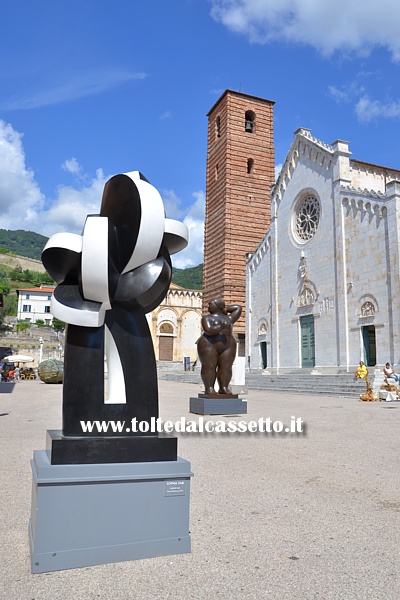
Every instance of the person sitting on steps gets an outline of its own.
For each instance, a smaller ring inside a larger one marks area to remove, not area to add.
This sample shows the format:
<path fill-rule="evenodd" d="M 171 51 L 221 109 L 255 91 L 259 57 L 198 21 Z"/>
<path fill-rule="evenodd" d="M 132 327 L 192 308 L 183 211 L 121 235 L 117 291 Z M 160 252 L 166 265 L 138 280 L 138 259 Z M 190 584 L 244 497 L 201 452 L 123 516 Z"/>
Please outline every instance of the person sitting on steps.
<path fill-rule="evenodd" d="M 361 360 L 354 374 L 355 378 L 355 380 L 362 379 L 366 377 L 368 373 L 368 370 L 363 361 Z"/>
<path fill-rule="evenodd" d="M 383 370 L 385 377 L 385 378 L 387 384 L 387 379 L 390 378 L 394 379 L 396 382 L 400 382 L 400 375 L 394 372 L 394 371 L 389 362 L 387 362 Z"/>

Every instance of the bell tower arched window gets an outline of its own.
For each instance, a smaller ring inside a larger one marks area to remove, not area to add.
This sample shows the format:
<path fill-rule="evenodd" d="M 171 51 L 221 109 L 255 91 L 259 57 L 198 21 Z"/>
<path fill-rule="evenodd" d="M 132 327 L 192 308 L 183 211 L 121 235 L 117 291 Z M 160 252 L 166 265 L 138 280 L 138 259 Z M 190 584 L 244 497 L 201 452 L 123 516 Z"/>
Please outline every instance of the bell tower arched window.
<path fill-rule="evenodd" d="M 253 133 L 255 125 L 255 114 L 253 111 L 249 110 L 245 112 L 245 131 L 248 133 Z"/>
<path fill-rule="evenodd" d="M 221 134 L 221 121 L 219 115 L 216 119 L 215 126 L 215 134 L 217 138 L 220 138 Z"/>

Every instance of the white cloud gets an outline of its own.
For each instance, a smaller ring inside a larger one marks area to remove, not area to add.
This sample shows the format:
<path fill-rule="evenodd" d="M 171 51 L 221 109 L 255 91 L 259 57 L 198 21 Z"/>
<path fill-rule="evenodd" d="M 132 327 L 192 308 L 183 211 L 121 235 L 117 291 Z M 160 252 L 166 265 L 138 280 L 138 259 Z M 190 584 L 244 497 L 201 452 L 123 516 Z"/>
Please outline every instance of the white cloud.
<path fill-rule="evenodd" d="M 186 215 L 182 221 L 187 225 L 189 232 L 189 243 L 186 249 L 172 257 L 173 265 L 178 268 L 185 268 L 195 266 L 203 262 L 204 258 L 204 229 L 205 207 L 205 195 L 203 191 L 193 192 L 195 200 L 185 211 Z"/>
<path fill-rule="evenodd" d="M 86 219 L 87 214 L 98 214 L 99 212 L 104 186 L 108 178 L 104 174 L 102 170 L 98 169 L 95 177 L 88 184 L 77 189 L 71 186 L 60 185 L 57 189 L 57 193 L 56 198 L 52 201 L 49 209 L 45 211 L 40 215 L 41 224 L 41 233 L 45 232 L 46 235 L 51 235 L 56 232 L 67 231 L 73 233 L 81 233 Z"/>
<path fill-rule="evenodd" d="M 160 120 L 172 119 L 172 113 L 169 109 L 159 116 Z"/>
<path fill-rule="evenodd" d="M 351 98 L 350 93 L 349 95 L 349 90 L 344 88 L 341 89 L 335 86 L 330 85 L 328 88 L 329 95 L 338 103 L 349 102 Z"/>
<path fill-rule="evenodd" d="M 0 120 L 0 228 L 9 229 L 18 229 L 35 230 L 37 223 L 36 215 L 43 210 L 44 197 L 35 181 L 33 171 L 26 166 L 24 149 L 22 143 L 22 134 L 14 130 L 12 126 Z"/>
<path fill-rule="evenodd" d="M 82 176 L 79 186 L 60 185 L 57 189 L 55 197 L 46 201 L 35 178 L 33 171 L 27 168 L 21 133 L 17 132 L 11 125 L 0 120 L 0 229 L 24 229 L 50 236 L 58 232 L 65 231 L 81 234 L 87 214 L 98 214 L 105 183 L 110 178 L 99 168 L 94 177 L 90 179 L 84 174 L 76 158 L 67 159 L 63 164 L 63 168 L 73 174 L 77 173 Z M 205 201 L 203 192 L 194 192 L 194 202 L 187 208 L 182 208 L 182 202 L 173 190 L 167 190 L 162 192 L 167 217 L 183 220 L 189 228 L 190 239 L 188 247 L 182 252 L 173 257 L 174 265 L 180 268 L 197 265 L 203 261 L 203 241 Z"/>
<path fill-rule="evenodd" d="M 370 78 L 373 78 L 374 82 L 378 81 L 380 76 L 379 72 L 367 72 L 361 71 L 356 74 L 351 81 L 341 85 L 342 86 L 328 85 L 328 94 L 336 103 L 340 104 L 353 102 L 366 93 L 364 82 Z"/>
<path fill-rule="evenodd" d="M 275 165 L 275 180 L 276 182 L 278 178 L 280 173 L 283 166 L 282 162 L 281 164 Z"/>
<path fill-rule="evenodd" d="M 385 47 L 391 53 L 394 60 L 400 60 L 400 37 L 398 33 L 400 25 L 400 5 L 398 0 L 383 0 L 379 3 L 374 0 L 211 0 L 212 5 L 211 16 L 232 31 L 246 35 L 252 43 L 265 43 L 276 41 L 299 43 L 311 46 L 324 55 L 330 55 L 336 51 L 352 52 L 366 56 L 374 47 Z"/>
<path fill-rule="evenodd" d="M 328 94 L 337 104 L 350 103 L 353 105 L 355 113 L 359 121 L 366 124 L 378 118 L 395 119 L 400 117 L 400 100 L 388 99 L 384 101 L 370 98 L 365 86 L 360 82 L 371 76 L 379 80 L 379 73 L 360 72 L 356 76 L 350 83 L 343 85 L 339 87 L 331 85 L 328 88 Z"/>
<path fill-rule="evenodd" d="M 79 163 L 75 157 L 70 158 L 72 159 L 67 159 L 61 166 L 61 168 L 65 171 L 70 173 L 74 175 L 78 175 L 81 173 L 82 169 Z"/>
<path fill-rule="evenodd" d="M 367 95 L 365 95 L 360 98 L 355 107 L 355 109 L 358 119 L 362 122 L 367 123 L 379 117 L 388 118 L 396 118 L 400 117 L 400 101 L 389 101 L 385 103 L 378 100 L 373 100 Z"/>
<path fill-rule="evenodd" d="M 164 190 L 159 191 L 162 197 L 166 215 L 169 218 L 180 219 L 184 216 L 184 212 L 181 206 L 182 202 L 180 198 L 176 194 L 174 190 Z"/>
<path fill-rule="evenodd" d="M 75 72 L 69 76 L 64 74 L 59 76 L 60 81 L 50 87 L 42 82 L 39 91 L 28 88 L 24 95 L 12 98 L 0 103 L 0 109 L 5 110 L 23 110 L 55 105 L 81 98 L 96 95 L 108 90 L 129 82 L 146 78 L 147 74 L 139 72 L 134 72 L 115 69 L 104 69 L 78 74 Z"/>

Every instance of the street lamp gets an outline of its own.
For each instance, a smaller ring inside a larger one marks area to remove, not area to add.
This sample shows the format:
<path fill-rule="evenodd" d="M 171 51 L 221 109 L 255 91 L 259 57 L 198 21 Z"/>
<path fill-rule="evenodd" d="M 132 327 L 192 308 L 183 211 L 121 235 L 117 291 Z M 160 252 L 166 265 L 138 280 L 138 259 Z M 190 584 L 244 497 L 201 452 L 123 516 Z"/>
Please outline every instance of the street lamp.
<path fill-rule="evenodd" d="M 40 349 L 39 358 L 39 363 L 41 363 L 43 358 L 43 346 L 44 342 L 42 337 L 40 337 L 39 340 Z"/>

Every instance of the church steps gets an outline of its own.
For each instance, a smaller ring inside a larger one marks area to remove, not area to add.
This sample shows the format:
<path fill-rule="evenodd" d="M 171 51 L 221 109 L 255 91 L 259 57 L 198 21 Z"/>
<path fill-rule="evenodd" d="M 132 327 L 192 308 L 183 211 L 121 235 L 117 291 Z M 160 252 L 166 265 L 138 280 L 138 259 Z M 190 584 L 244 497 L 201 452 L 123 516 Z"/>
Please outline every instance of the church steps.
<path fill-rule="evenodd" d="M 246 376 L 246 383 L 249 389 L 255 389 L 269 391 L 285 391 L 289 393 L 336 396 L 345 397 L 357 397 L 366 391 L 366 386 L 365 381 L 354 381 L 354 374 L 324 375 L 315 375 L 298 373 L 279 375 L 261 375 L 248 373 Z"/>
<path fill-rule="evenodd" d="M 345 397 L 358 399 L 360 395 L 366 392 L 366 385 L 365 380 L 355 381 L 353 373 L 346 373 L 334 375 L 317 375 L 300 371 L 295 373 L 279 375 L 266 375 L 259 373 L 246 373 L 246 386 L 250 390 L 259 390 L 269 392 L 286 392 L 290 394 L 317 395 L 326 395 L 338 397 Z M 197 370 L 194 372 L 163 372 L 159 370 L 159 378 L 174 381 L 179 381 L 187 383 L 193 383 L 202 386 L 200 374 Z"/>

